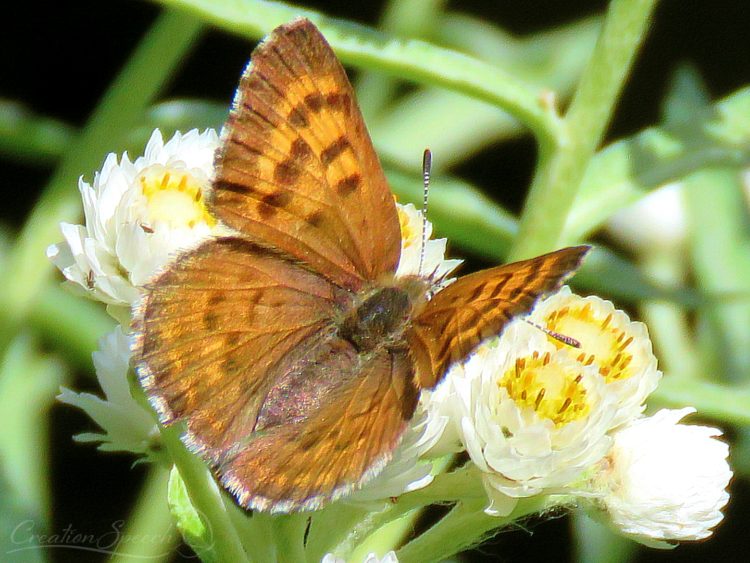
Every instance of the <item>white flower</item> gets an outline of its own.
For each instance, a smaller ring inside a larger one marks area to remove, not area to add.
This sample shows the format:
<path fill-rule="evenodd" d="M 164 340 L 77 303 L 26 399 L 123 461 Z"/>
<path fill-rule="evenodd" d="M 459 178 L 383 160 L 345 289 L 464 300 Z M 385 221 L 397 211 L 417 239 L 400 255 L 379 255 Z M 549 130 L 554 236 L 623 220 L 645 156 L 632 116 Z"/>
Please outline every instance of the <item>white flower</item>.
<path fill-rule="evenodd" d="M 551 331 L 576 339 L 580 344 L 580 348 L 574 348 L 549 336 L 548 341 L 579 363 L 596 366 L 599 374 L 607 382 L 607 391 L 617 403 L 617 413 L 612 426 L 619 425 L 641 415 L 645 407 L 645 400 L 657 386 L 661 378 L 645 324 L 631 321 L 623 311 L 616 310 L 613 304 L 596 296 L 581 297 L 572 293 L 567 286 L 538 304 L 529 316 L 529 320 Z"/>
<path fill-rule="evenodd" d="M 419 274 L 420 257 L 422 249 L 423 225 L 426 230 L 426 240 L 421 274 L 437 280 L 441 280 L 455 269 L 463 261 L 455 259 L 445 260 L 445 255 L 447 239 L 430 239 L 432 232 L 432 224 L 428 221 L 424 221 L 422 212 L 416 209 L 413 204 L 397 204 L 399 218 L 401 230 L 402 244 L 400 261 L 395 276 L 400 277 Z"/>
<path fill-rule="evenodd" d="M 61 228 L 65 242 L 50 246 L 47 255 L 72 285 L 89 296 L 111 305 L 128 307 L 139 297 L 139 290 L 178 249 L 190 247 L 211 233 L 217 221 L 206 211 L 203 198 L 213 173 L 213 156 L 218 144 L 218 137 L 213 129 L 200 133 L 195 129 L 183 135 L 178 132 L 165 145 L 160 132 L 156 129 L 147 144 L 144 155 L 131 162 L 126 152 L 119 161 L 114 153 L 109 154 L 91 186 L 81 178 L 79 185 L 84 207 L 85 226 L 62 223 Z"/>
<path fill-rule="evenodd" d="M 453 366 L 446 378 L 453 391 L 452 412 L 448 414 L 450 431 L 457 434 L 473 462 L 482 473 L 483 483 L 490 499 L 488 514 L 508 515 L 518 498 L 561 489 L 580 478 L 585 470 L 604 456 L 612 444 L 608 432 L 615 414 L 615 406 L 607 394 L 604 381 L 594 367 L 576 362 L 549 342 L 544 333 L 521 320 L 516 320 L 509 325 L 499 339 L 483 343 L 465 364 Z"/>
<path fill-rule="evenodd" d="M 651 252 L 655 249 L 671 250 L 682 245 L 688 236 L 687 217 L 682 184 L 672 183 L 654 190 L 630 206 L 617 212 L 607 223 L 608 232 L 619 242 L 636 252 Z"/>
<path fill-rule="evenodd" d="M 378 558 L 375 553 L 369 553 L 361 563 L 398 563 L 398 559 L 394 551 L 388 551 L 382 558 Z M 345 559 L 337 557 L 331 553 L 328 553 L 322 558 L 321 563 L 346 563 Z"/>
<path fill-rule="evenodd" d="M 722 435 L 718 428 L 679 424 L 680 420 L 696 409 L 684 408 L 679 410 L 662 410 L 651 417 L 635 420 L 615 433 L 612 450 L 601 464 L 601 471 L 594 479 L 593 488 L 600 496 L 598 503 L 606 512 L 613 526 L 619 531 L 637 541 L 651 545 L 655 542 L 697 540 L 711 536 L 712 530 L 723 518 L 722 510 L 730 496 L 725 490 L 732 475 L 727 459 L 729 446 L 715 437 Z"/>
<path fill-rule="evenodd" d="M 98 351 L 92 354 L 97 378 L 106 398 L 102 399 L 89 393 L 76 393 L 66 388 L 62 388 L 58 399 L 62 402 L 81 408 L 95 422 L 103 429 L 105 433 L 89 433 L 79 434 L 76 439 L 83 442 L 101 442 L 99 449 L 106 451 L 128 451 L 138 453 L 148 453 L 150 444 L 159 433 L 154 420 L 147 410 L 133 399 L 128 382 L 128 376 L 130 352 L 128 337 L 119 325 L 113 332 L 100 339 Z"/>
<path fill-rule="evenodd" d="M 434 478 L 431 474 L 432 466 L 430 462 L 420 461 L 422 454 L 429 449 L 434 438 L 426 432 L 426 414 L 418 411 L 411 423 L 398 447 L 394 450 L 392 458 L 381 472 L 377 476 L 346 498 L 345 502 L 362 503 L 369 503 L 400 496 L 405 493 L 425 487 L 431 483 Z"/>

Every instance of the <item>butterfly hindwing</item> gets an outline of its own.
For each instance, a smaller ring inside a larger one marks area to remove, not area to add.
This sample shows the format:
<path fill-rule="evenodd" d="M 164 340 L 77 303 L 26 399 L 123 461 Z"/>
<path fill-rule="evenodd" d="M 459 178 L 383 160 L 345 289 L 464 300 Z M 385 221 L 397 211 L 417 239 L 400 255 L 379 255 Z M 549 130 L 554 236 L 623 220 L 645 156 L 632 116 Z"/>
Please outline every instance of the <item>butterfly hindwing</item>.
<path fill-rule="evenodd" d="M 340 63 L 319 31 L 308 20 L 299 20 L 280 27 L 254 51 L 251 62 L 241 80 L 233 109 L 225 126 L 223 146 L 218 155 L 213 197 L 213 211 L 228 225 L 251 238 L 264 241 L 305 262 L 337 284 L 355 290 L 368 280 L 395 269 L 400 254 L 400 229 L 394 201 L 356 103 L 353 90 Z"/>
<path fill-rule="evenodd" d="M 304 421 L 272 427 L 258 433 L 234 454 L 227 457 L 218 470 L 221 481 L 236 497 L 242 506 L 274 512 L 315 509 L 353 490 L 377 474 L 390 458 L 416 408 L 418 392 L 413 383 L 413 368 L 406 352 L 382 349 L 375 354 L 365 357 L 354 355 L 348 369 L 342 371 L 340 363 L 334 375 L 347 383 L 337 389 L 335 400 L 325 402 Z"/>
<path fill-rule="evenodd" d="M 439 381 L 452 363 L 464 360 L 483 339 L 499 334 L 506 323 L 515 316 L 529 311 L 540 296 L 556 290 L 577 267 L 588 250 L 588 245 L 567 248 L 531 259 L 483 270 L 460 278 L 437 293 L 414 320 L 406 335 L 417 366 L 419 388 L 431 388 Z"/>
<path fill-rule="evenodd" d="M 152 282 L 136 313 L 135 329 L 138 335 L 134 355 L 140 379 L 163 424 L 186 419 L 190 444 L 216 462 L 226 449 L 245 439 L 253 430 L 259 413 L 269 391 L 282 377 L 285 370 L 296 363 L 319 344 L 319 339 L 332 330 L 334 312 L 343 292 L 321 276 L 304 269 L 273 251 L 236 237 L 208 241 L 195 250 L 183 255 L 167 270 Z"/>

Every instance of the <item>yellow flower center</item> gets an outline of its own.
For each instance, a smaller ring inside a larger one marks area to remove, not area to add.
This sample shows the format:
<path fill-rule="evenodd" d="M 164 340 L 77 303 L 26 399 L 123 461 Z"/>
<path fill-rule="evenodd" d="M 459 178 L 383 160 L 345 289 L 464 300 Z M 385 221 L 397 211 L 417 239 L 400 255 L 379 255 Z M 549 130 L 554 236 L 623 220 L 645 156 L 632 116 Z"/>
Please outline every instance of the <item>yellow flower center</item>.
<path fill-rule="evenodd" d="M 629 378 L 633 375 L 633 370 L 629 368 L 633 359 L 630 348 L 634 338 L 612 323 L 613 314 L 609 313 L 605 316 L 597 313 L 591 303 L 586 303 L 582 306 L 567 306 L 553 312 L 546 319 L 545 326 L 552 331 L 573 337 L 582 344 L 576 360 L 586 365 L 594 363 L 599 366 L 599 373 L 608 383 Z M 551 342 L 560 348 L 566 345 L 550 337 Z"/>
<path fill-rule="evenodd" d="M 208 211 L 203 198 L 202 183 L 199 179 L 185 170 L 170 169 L 159 164 L 148 167 L 141 172 L 137 179 L 148 202 L 148 221 L 154 223 L 165 223 L 171 228 L 177 228 L 186 226 L 192 228 L 199 224 L 204 223 L 211 227 L 215 226 L 216 220 Z M 154 225 L 144 225 L 146 229 Z"/>
<path fill-rule="evenodd" d="M 590 406 L 586 400 L 586 390 L 582 382 L 582 374 L 571 365 L 563 365 L 551 362 L 551 353 L 540 354 L 536 351 L 530 356 L 516 359 L 514 366 L 507 370 L 498 383 L 499 387 L 505 388 L 511 399 L 521 408 L 529 408 L 534 410 L 538 416 L 552 421 L 559 428 L 572 421 L 586 417 L 590 411 Z"/>

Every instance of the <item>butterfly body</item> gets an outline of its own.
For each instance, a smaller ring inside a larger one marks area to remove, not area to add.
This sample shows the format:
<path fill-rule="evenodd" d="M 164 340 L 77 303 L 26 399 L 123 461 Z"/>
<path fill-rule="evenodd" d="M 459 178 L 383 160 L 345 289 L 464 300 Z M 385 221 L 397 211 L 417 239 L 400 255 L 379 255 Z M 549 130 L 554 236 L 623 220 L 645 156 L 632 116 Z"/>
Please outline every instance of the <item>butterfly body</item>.
<path fill-rule="evenodd" d="M 186 423 L 185 444 L 208 461 L 222 484 L 243 507 L 274 512 L 316 509 L 353 491 L 378 474 L 392 456 L 414 414 L 421 389 L 433 388 L 453 364 L 464 360 L 483 339 L 496 335 L 513 316 L 528 312 L 540 295 L 556 289 L 578 265 L 589 247 L 575 247 L 464 276 L 442 289 L 429 277 L 395 275 L 401 258 L 401 234 L 397 210 L 343 68 L 318 30 L 306 19 L 281 26 L 255 51 L 239 87 L 217 157 L 210 201 L 211 212 L 236 234 L 209 240 L 179 256 L 148 285 L 134 316 L 134 364 L 141 383 L 162 424 Z"/>

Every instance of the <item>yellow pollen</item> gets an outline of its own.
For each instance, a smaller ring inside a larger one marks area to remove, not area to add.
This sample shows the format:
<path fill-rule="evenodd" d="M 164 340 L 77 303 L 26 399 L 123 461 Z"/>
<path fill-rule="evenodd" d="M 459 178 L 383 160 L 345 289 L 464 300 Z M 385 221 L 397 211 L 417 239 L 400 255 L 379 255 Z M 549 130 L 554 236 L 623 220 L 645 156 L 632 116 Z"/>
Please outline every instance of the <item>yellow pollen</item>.
<path fill-rule="evenodd" d="M 586 390 L 582 383 L 582 375 L 573 368 L 553 363 L 551 355 L 547 353 L 541 356 L 537 353 L 531 356 L 516 359 L 514 366 L 509 369 L 498 382 L 498 386 L 505 389 L 510 397 L 520 409 L 533 409 L 539 417 L 549 419 L 558 427 L 587 416 L 591 408 L 586 399 Z"/>
<path fill-rule="evenodd" d="M 547 315 L 545 326 L 549 330 L 573 337 L 581 343 L 581 352 L 576 359 L 585 365 L 598 364 L 600 375 L 606 379 L 607 383 L 626 379 L 635 373 L 628 369 L 633 359 L 632 352 L 628 349 L 635 339 L 627 334 L 613 321 L 613 313 L 601 315 L 591 303 L 587 302 L 581 306 L 565 306 Z M 548 340 L 558 348 L 563 348 L 565 344 L 548 336 Z"/>
<path fill-rule="evenodd" d="M 216 222 L 215 218 L 208 212 L 203 199 L 202 184 L 200 180 L 185 170 L 179 170 L 169 169 L 158 163 L 143 170 L 137 178 L 147 202 L 148 212 L 147 227 L 152 228 L 154 223 L 165 223 L 171 228 L 187 227 L 192 228 L 199 224 L 204 223 L 213 228 Z"/>
<path fill-rule="evenodd" d="M 408 247 L 418 242 L 421 242 L 421 229 L 419 233 L 418 231 L 412 227 L 409 216 L 406 212 L 398 208 L 398 214 L 402 239 L 404 247 Z"/>

